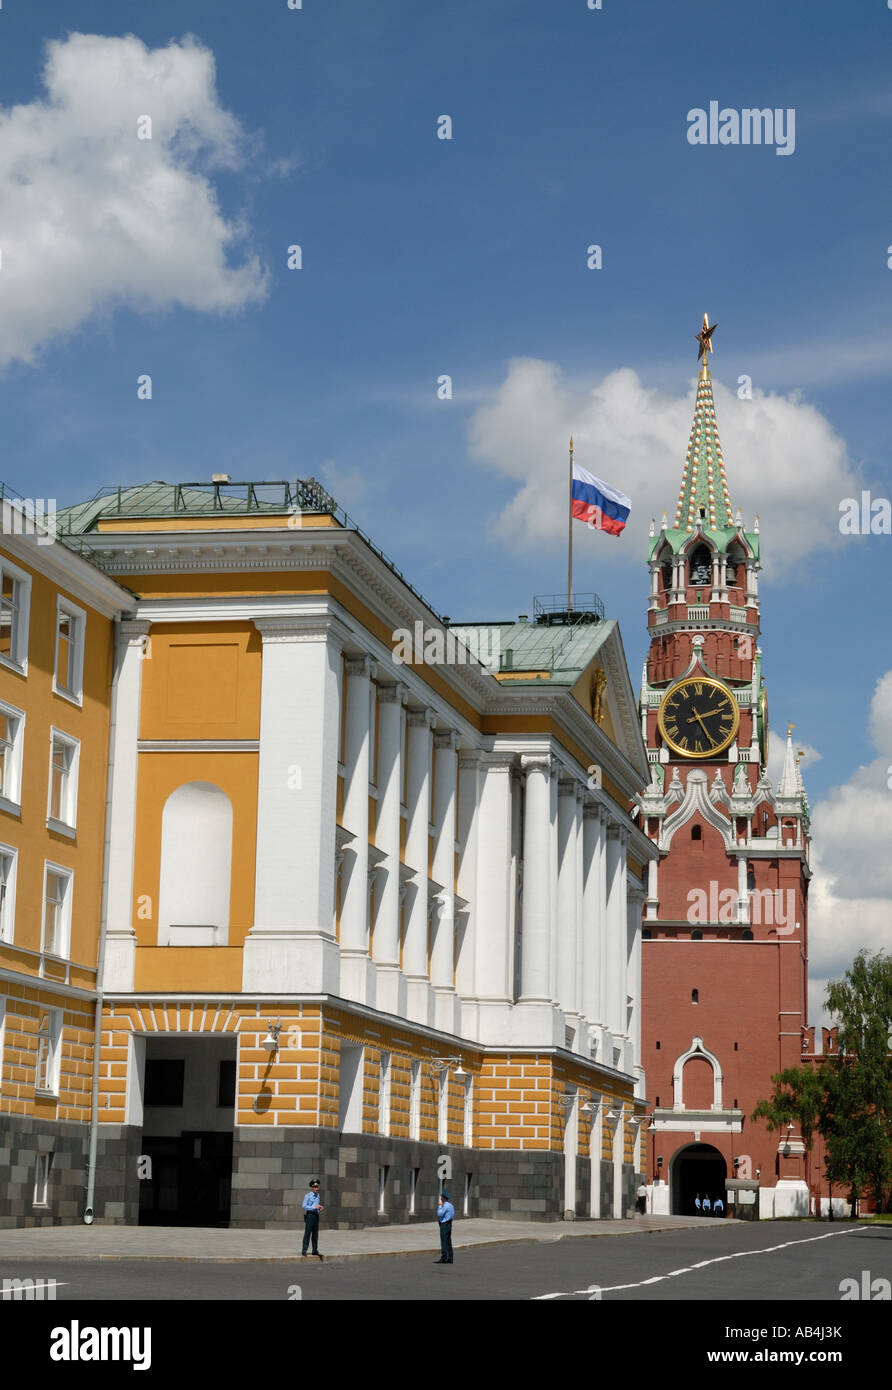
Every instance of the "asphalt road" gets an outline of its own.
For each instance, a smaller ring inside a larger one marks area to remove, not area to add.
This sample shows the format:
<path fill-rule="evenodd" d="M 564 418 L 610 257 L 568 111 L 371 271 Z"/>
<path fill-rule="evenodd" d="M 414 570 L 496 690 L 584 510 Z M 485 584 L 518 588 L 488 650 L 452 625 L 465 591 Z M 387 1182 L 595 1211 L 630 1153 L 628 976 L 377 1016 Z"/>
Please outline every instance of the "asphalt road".
<path fill-rule="evenodd" d="M 56 1303 L 74 1300 L 221 1301 L 400 1301 L 471 1301 L 516 1300 L 583 1301 L 600 1301 L 750 1300 L 769 1303 L 805 1300 L 840 1302 L 842 1280 L 892 1280 L 892 1227 L 818 1223 L 760 1223 L 703 1232 L 693 1229 L 619 1238 L 583 1239 L 478 1248 L 457 1254 L 454 1266 L 435 1265 L 435 1249 L 428 1255 L 383 1256 L 356 1260 L 297 1258 L 292 1262 L 222 1262 L 143 1260 L 17 1260 L 6 1257 L 0 1262 L 0 1285 L 8 1277 L 56 1278 Z"/>

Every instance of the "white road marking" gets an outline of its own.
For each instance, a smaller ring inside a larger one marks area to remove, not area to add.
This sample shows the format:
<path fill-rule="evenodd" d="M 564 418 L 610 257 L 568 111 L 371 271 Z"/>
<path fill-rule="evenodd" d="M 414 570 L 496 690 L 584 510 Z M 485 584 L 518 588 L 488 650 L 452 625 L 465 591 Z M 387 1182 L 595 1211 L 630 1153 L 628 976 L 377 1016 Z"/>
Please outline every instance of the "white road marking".
<path fill-rule="evenodd" d="M 601 1287 L 601 1294 L 628 1290 L 651 1285 L 718 1263 L 748 1256 L 772 1253 L 801 1244 L 811 1243 L 841 1235 L 858 1234 L 865 1228 L 852 1227 L 823 1234 L 819 1236 L 788 1241 L 775 1246 L 757 1250 L 746 1250 L 701 1261 L 695 1264 L 672 1271 L 664 1275 L 655 1276 L 633 1283 Z M 590 1288 L 535 1296 L 532 1301 L 544 1301 L 584 1295 L 590 1292 Z"/>

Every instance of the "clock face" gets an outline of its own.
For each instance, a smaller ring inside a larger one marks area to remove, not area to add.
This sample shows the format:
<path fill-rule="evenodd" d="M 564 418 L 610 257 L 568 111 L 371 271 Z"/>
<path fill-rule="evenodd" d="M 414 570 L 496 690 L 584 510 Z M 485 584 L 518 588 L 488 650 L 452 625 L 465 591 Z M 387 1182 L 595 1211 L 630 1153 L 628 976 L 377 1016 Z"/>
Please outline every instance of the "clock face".
<path fill-rule="evenodd" d="M 738 730 L 740 718 L 739 708 L 733 694 L 719 681 L 705 677 L 691 677 L 668 690 L 660 706 L 658 722 L 663 739 L 674 752 L 687 758 L 707 758 L 722 752 L 731 744 Z"/>

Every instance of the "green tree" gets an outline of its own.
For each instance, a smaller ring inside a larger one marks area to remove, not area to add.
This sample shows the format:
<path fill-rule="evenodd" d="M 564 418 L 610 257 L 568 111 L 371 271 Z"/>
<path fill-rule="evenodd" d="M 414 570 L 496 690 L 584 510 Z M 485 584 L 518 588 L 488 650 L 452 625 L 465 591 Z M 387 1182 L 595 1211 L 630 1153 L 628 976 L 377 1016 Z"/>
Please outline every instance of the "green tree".
<path fill-rule="evenodd" d="M 793 1121 L 799 1124 L 805 1144 L 810 1146 L 814 1132 L 820 1133 L 825 1143 L 825 1174 L 828 1182 L 849 1189 L 854 1214 L 856 1201 L 863 1195 L 872 1197 L 879 1210 L 887 1210 L 892 1196 L 892 1060 L 889 1041 L 892 1034 L 892 954 L 861 951 L 842 981 L 829 983 L 825 1001 L 838 1030 L 838 1051 L 826 1057 L 817 1067 L 790 1068 L 772 1076 L 773 1095 L 757 1105 L 752 1118 L 764 1120 L 770 1132 Z"/>

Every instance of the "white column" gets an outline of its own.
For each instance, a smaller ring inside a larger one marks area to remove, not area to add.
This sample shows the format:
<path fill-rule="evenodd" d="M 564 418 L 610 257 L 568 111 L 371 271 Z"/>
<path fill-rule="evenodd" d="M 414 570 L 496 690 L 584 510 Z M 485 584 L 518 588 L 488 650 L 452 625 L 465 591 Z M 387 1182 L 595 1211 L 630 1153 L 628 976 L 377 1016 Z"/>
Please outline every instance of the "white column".
<path fill-rule="evenodd" d="M 602 1214 L 601 1191 L 601 1171 L 604 1117 L 604 1098 L 596 1095 L 591 1103 L 597 1107 L 596 1112 L 591 1118 L 589 1147 L 590 1163 L 590 1214 L 592 1219 L 600 1219 Z"/>
<path fill-rule="evenodd" d="M 585 955 L 584 938 L 585 928 L 584 905 L 584 893 L 586 878 L 586 868 L 583 815 L 584 811 L 585 789 L 583 783 L 577 783 L 575 789 L 574 832 L 576 843 L 576 901 L 575 905 L 576 921 L 576 951 L 575 990 L 573 998 L 573 1010 L 576 1017 L 576 1051 L 586 1057 L 590 1057 L 590 1043 L 584 1005 L 584 969 Z"/>
<path fill-rule="evenodd" d="M 625 1125 L 625 1105 L 618 1104 L 613 1107 L 619 1113 L 613 1124 L 612 1158 L 613 1162 L 613 1195 L 612 1214 L 615 1219 L 621 1219 L 623 1214 L 622 1207 L 622 1172 L 624 1149 Z"/>
<path fill-rule="evenodd" d="M 377 873 L 375 929 L 373 943 L 373 958 L 376 969 L 376 1004 L 380 1010 L 402 1017 L 406 1014 L 406 983 L 400 968 L 400 818 L 402 783 L 401 709 L 407 695 L 407 686 L 399 683 L 389 686 L 378 686 L 378 796 L 376 826 L 376 847 L 387 856 Z"/>
<path fill-rule="evenodd" d="M 551 757 L 547 755 L 525 755 L 520 759 L 525 776 L 525 790 L 523 867 L 521 1002 L 550 1002 L 553 996 L 550 974 L 551 954 L 550 909 L 551 904 L 550 853 Z"/>
<path fill-rule="evenodd" d="M 747 861 L 745 855 L 739 855 L 737 863 L 738 873 L 738 908 L 737 919 L 739 923 L 749 923 L 749 898 L 747 886 Z"/>
<path fill-rule="evenodd" d="M 606 1023 L 612 1034 L 624 1035 L 626 1031 L 625 966 L 626 960 L 626 836 L 623 827 L 611 823 L 607 830 L 607 890 L 606 939 Z"/>
<path fill-rule="evenodd" d="M 348 631 L 333 617 L 291 617 L 254 620 L 263 641 L 254 925 L 245 940 L 242 990 L 260 993 L 339 993 L 339 952 L 334 929 L 334 903 L 341 652 Z"/>
<path fill-rule="evenodd" d="M 433 819 L 435 830 L 433 858 L 433 879 L 442 886 L 431 955 L 431 981 L 435 997 L 435 1026 L 453 1034 L 460 1030 L 460 1008 L 454 985 L 454 934 L 457 746 L 458 735 L 451 731 L 434 735 L 435 769 Z"/>
<path fill-rule="evenodd" d="M 656 920 L 658 913 L 659 902 L 658 893 L 658 878 L 659 860 L 655 858 L 648 862 L 648 887 L 646 907 L 646 915 L 648 920 Z"/>
<path fill-rule="evenodd" d="M 583 956 L 581 977 L 582 991 L 581 1008 L 588 1030 L 600 1023 L 601 929 L 603 902 L 600 895 L 603 845 L 603 828 L 598 806 L 586 805 L 583 810 L 583 929 L 582 938 Z"/>
<path fill-rule="evenodd" d="M 558 786 L 558 824 L 557 831 L 558 865 L 557 968 L 557 1001 L 564 1013 L 567 1025 L 577 1031 L 579 1023 L 576 1013 L 577 971 L 577 909 L 581 877 L 577 860 L 577 808 L 576 785 L 572 780 L 561 779 Z"/>
<path fill-rule="evenodd" d="M 375 1001 L 375 973 L 369 954 L 368 809 L 370 762 L 370 711 L 371 677 L 376 671 L 367 655 L 346 660 L 346 697 L 344 755 L 344 798 L 342 824 L 354 837 L 345 853 L 341 876 L 340 950 L 341 954 L 341 995 L 345 998 L 372 1005 Z"/>
<path fill-rule="evenodd" d="M 409 1018 L 427 1024 L 433 1023 L 433 1000 L 428 973 L 428 910 L 431 734 L 432 711 L 423 709 L 408 714 L 407 785 L 407 824 L 405 862 L 416 874 L 407 894 L 403 962 L 407 985 L 407 1009 Z"/>
<path fill-rule="evenodd" d="M 626 994 L 632 1001 L 631 1008 L 627 1010 L 628 1016 L 629 1057 L 627 1067 L 635 1077 L 635 1096 L 644 1098 L 642 1050 L 642 1005 L 641 994 L 642 972 L 642 920 L 641 907 L 644 893 L 636 889 L 629 893 L 627 912 L 627 951 Z"/>
<path fill-rule="evenodd" d="M 598 947 L 597 1008 L 596 1018 L 599 1026 L 602 1046 L 599 1058 L 612 1066 L 612 1058 L 610 1054 L 609 1017 L 608 930 L 609 925 L 608 912 L 607 816 L 603 807 L 598 807 L 599 830 L 598 835 L 600 850 L 596 860 L 598 876 L 597 892 L 598 912 Z"/>
<path fill-rule="evenodd" d="M 576 1220 L 576 1187 L 579 1119 L 579 1091 L 573 1088 L 572 1093 L 573 1098 L 571 1103 L 566 1105 L 564 1117 L 564 1134 L 563 1138 L 564 1156 L 564 1220 Z"/>
<path fill-rule="evenodd" d="M 125 618 L 116 624 L 114 667 L 112 691 L 113 707 L 109 738 L 108 799 L 110 808 L 106 824 L 106 942 L 102 985 L 105 990 L 133 991 L 137 939 L 133 926 L 134 868 L 139 725 L 142 665 L 150 622 Z M 152 938 L 147 944 L 154 945 L 158 917 L 152 915 Z"/>
<path fill-rule="evenodd" d="M 511 948 L 509 894 L 515 890 L 511 880 L 512 756 L 471 751 L 460 753 L 460 834 L 464 844 L 459 870 L 459 892 L 469 903 L 466 937 L 459 963 L 458 988 L 463 1000 L 468 1002 L 463 1011 L 463 1032 L 479 1038 L 483 1025 L 481 1011 L 491 1007 L 506 1008 L 512 1003 L 513 963 Z"/>

